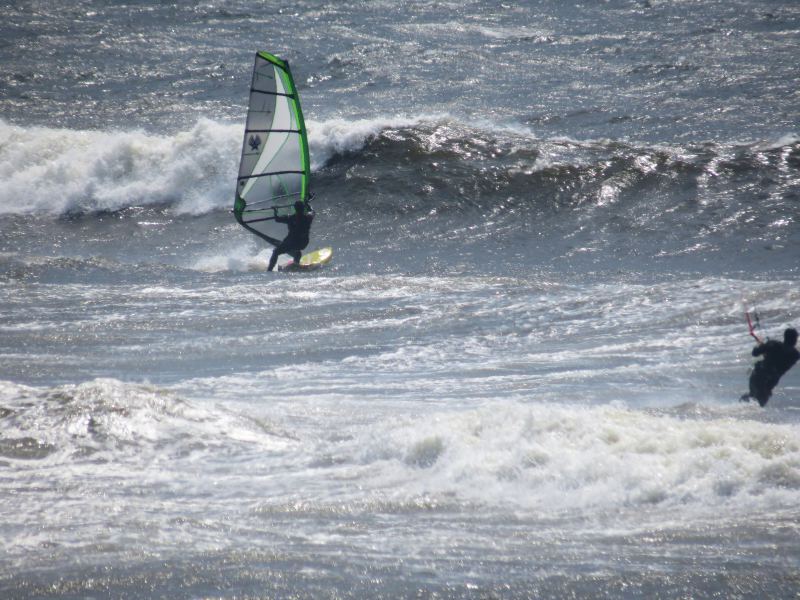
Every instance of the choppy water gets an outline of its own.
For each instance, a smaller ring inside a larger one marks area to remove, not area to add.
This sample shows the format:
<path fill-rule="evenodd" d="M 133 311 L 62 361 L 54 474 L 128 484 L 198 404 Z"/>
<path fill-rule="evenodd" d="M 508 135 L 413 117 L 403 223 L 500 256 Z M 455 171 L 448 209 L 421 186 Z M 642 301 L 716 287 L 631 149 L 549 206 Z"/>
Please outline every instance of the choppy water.
<path fill-rule="evenodd" d="M 743 306 L 757 306 L 767 336 L 798 322 L 800 143 L 798 116 L 800 7 L 793 2 L 649 2 L 599 4 L 458 2 L 271 3 L 273 12 L 252 1 L 189 4 L 5 3 L 0 26 L 0 345 L 0 595 L 12 598 L 388 597 L 790 598 L 800 586 L 800 380 L 796 370 L 786 375 L 766 409 L 738 403 L 751 361 Z M 269 50 L 292 61 L 306 113 L 317 197 L 312 245 L 335 247 L 334 263 L 314 274 L 265 274 L 268 251 L 229 216 L 253 51 Z"/>

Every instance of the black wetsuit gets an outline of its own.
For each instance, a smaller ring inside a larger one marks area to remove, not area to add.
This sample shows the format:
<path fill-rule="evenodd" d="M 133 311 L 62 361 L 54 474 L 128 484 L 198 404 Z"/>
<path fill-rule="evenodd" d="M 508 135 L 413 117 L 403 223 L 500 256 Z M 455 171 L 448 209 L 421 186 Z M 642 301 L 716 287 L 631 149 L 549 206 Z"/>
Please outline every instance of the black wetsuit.
<path fill-rule="evenodd" d="M 800 352 L 792 345 L 775 340 L 771 340 L 754 348 L 752 352 L 752 356 L 764 355 L 764 359 L 756 363 L 749 380 L 749 394 L 742 398 L 751 397 L 757 399 L 761 407 L 765 406 L 772 394 L 772 390 L 778 383 L 780 379 L 800 358 Z"/>
<path fill-rule="evenodd" d="M 310 229 L 314 216 L 313 209 L 306 213 L 299 212 L 286 216 L 279 216 L 275 218 L 275 222 L 287 224 L 288 228 L 288 234 L 275 249 L 271 257 L 268 269 L 271 271 L 274 267 L 280 254 L 289 254 L 294 259 L 295 263 L 299 263 L 302 252 L 301 251 L 306 248 L 309 242 Z"/>

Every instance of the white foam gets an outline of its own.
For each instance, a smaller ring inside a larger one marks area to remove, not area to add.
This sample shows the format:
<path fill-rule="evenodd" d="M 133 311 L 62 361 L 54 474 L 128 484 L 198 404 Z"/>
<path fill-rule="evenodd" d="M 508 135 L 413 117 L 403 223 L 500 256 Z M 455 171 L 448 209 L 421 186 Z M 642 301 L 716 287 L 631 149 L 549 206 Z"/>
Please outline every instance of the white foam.
<path fill-rule="evenodd" d="M 217 407 L 202 407 L 188 402 L 165 389 L 150 385 L 129 383 L 107 378 L 100 378 L 76 385 L 66 385 L 53 388 L 34 388 L 0 380 L 0 400 L 15 413 L 6 419 L 4 430 L 7 437 L 34 437 L 40 442 L 50 444 L 59 451 L 54 462 L 74 463 L 76 449 L 83 451 L 88 449 L 106 454 L 109 460 L 123 461 L 129 456 L 136 462 L 145 453 L 159 453 L 166 447 L 179 454 L 188 439 L 208 447 L 224 447 L 232 443 L 256 444 L 263 449 L 283 450 L 287 440 L 264 436 L 264 428 L 247 418 Z"/>
<path fill-rule="evenodd" d="M 192 129 L 172 135 L 156 135 L 138 131 L 94 131 L 12 126 L 0 120 L 0 213 L 38 213 L 61 214 L 71 211 L 90 211 L 117 210 L 125 207 L 158 204 L 174 204 L 176 212 L 200 213 L 229 203 L 240 146 L 240 128 L 201 118 Z"/>
<path fill-rule="evenodd" d="M 113 211 L 129 207 L 165 204 L 178 214 L 199 214 L 231 206 L 241 146 L 242 129 L 240 124 L 223 124 L 203 117 L 190 130 L 161 135 L 135 130 L 98 131 L 16 126 L 0 120 L 0 214 L 25 214 L 40 213 L 56 215 L 73 212 Z M 388 127 L 410 127 L 424 120 L 420 118 L 378 118 L 369 120 L 349 121 L 341 119 L 308 122 L 312 169 L 319 169 L 335 154 L 358 151 L 372 138 Z"/>
<path fill-rule="evenodd" d="M 771 141 L 768 140 L 755 144 L 754 149 L 758 151 L 767 151 L 776 150 L 793 145 L 800 142 L 800 135 L 794 133 L 790 133 Z"/>
<path fill-rule="evenodd" d="M 235 271 L 265 271 L 271 254 L 271 248 L 263 248 L 254 255 L 252 245 L 249 240 L 230 248 L 221 249 L 217 248 L 210 252 L 200 256 L 190 265 L 191 269 L 208 272 Z"/>
<path fill-rule="evenodd" d="M 673 415 L 631 410 L 623 406 L 575 407 L 494 402 L 478 410 L 434 414 L 387 423 L 360 437 L 353 451 L 359 464 L 372 466 L 370 478 L 361 485 L 400 497 L 434 496 L 493 506 L 509 505 L 545 513 L 575 510 L 601 511 L 654 506 L 702 511 L 717 510 L 722 506 L 745 509 L 787 508 L 800 501 L 800 439 L 796 426 L 758 422 L 747 418 L 753 411 L 744 405 L 707 410 L 704 419 L 688 419 Z"/>

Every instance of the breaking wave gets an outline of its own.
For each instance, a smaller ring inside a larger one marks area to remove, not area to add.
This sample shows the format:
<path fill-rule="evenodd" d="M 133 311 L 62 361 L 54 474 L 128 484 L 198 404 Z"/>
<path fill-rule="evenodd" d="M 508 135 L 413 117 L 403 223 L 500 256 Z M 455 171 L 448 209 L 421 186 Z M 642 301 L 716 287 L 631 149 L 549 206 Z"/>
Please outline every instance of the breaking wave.
<path fill-rule="evenodd" d="M 359 484 L 340 498 L 347 510 L 424 510 L 462 505 L 509 506 L 546 514 L 587 510 L 598 513 L 644 507 L 718 510 L 723 504 L 734 510 L 769 506 L 777 510 L 795 506 L 800 494 L 800 448 L 795 424 L 767 422 L 761 411 L 745 405 L 723 406 L 684 405 L 667 410 L 633 410 L 622 404 L 592 407 L 506 402 L 472 410 L 440 413 L 421 422 L 416 416 L 376 424 L 360 434 L 301 441 L 278 426 L 219 408 L 195 406 L 168 389 L 98 378 L 78 385 L 38 389 L 0 381 L 0 416 L 5 434 L 0 442 L 0 462 L 22 468 L 30 461 L 75 467 L 105 464 L 134 465 L 190 460 L 193 453 L 232 454 L 300 452 L 294 456 L 314 466 L 315 480 L 355 481 Z M 308 510 L 339 510 L 330 500 L 311 496 L 301 499 Z M 266 502 L 261 510 L 281 510 L 281 503 Z"/>
<path fill-rule="evenodd" d="M 388 118 L 350 122 L 339 119 L 309 123 L 312 169 L 317 172 L 317 186 L 328 195 L 359 198 L 359 206 L 397 213 L 478 209 L 490 212 L 499 207 L 534 206 L 537 211 L 590 210 L 635 201 L 635 214 L 619 214 L 643 225 L 664 211 L 738 211 L 729 201 L 746 193 L 759 208 L 759 218 L 783 218 L 788 203 L 796 204 L 800 164 L 800 138 L 792 134 L 773 141 L 741 145 L 645 146 L 606 140 L 539 139 L 523 126 L 468 125 L 443 115 L 424 118 Z M 83 131 L 14 126 L 0 121 L 0 213 L 56 215 L 114 211 L 134 206 L 167 205 L 175 214 L 200 214 L 228 207 L 240 149 L 241 126 L 200 119 L 191 130 L 164 136 L 140 131 Z M 753 218 L 752 211 L 727 215 L 737 220 Z"/>
<path fill-rule="evenodd" d="M 35 214 L 58 215 L 116 211 L 136 206 L 169 206 L 174 213 L 196 215 L 230 206 L 241 145 L 241 126 L 221 123 L 203 118 L 189 130 L 171 134 L 154 134 L 138 130 L 93 131 L 16 126 L 0 121 L 0 214 Z M 318 169 L 333 156 L 359 150 L 370 139 L 386 128 L 412 126 L 417 120 L 390 119 L 384 120 L 347 122 L 335 120 L 318 123 L 309 120 L 310 141 L 314 170 Z"/>
<path fill-rule="evenodd" d="M 795 426 L 757 422 L 758 414 L 745 407 L 702 407 L 687 404 L 682 415 L 633 410 L 621 405 L 575 408 L 557 405 L 527 406 L 510 402 L 469 411 L 439 414 L 422 422 L 414 417 L 380 425 L 354 440 L 340 443 L 325 456 L 319 476 L 359 481 L 359 492 L 334 504 L 311 501 L 301 511 L 359 512 L 376 510 L 427 511 L 467 505 L 489 508 L 508 507 L 541 515 L 578 514 L 598 516 L 653 509 L 660 513 L 677 510 L 709 515 L 723 506 L 733 514 L 767 506 L 775 510 L 793 508 L 800 494 L 799 448 Z M 280 505 L 264 503 L 262 511 L 283 511 Z"/>
<path fill-rule="evenodd" d="M 487 243 L 541 257 L 548 255 L 591 263 L 601 254 L 634 259 L 642 255 L 692 266 L 698 256 L 713 256 L 742 269 L 754 257 L 778 268 L 791 266 L 799 238 L 800 138 L 789 134 L 777 140 L 744 144 L 645 145 L 607 140 L 540 139 L 522 125 L 467 124 L 444 115 L 424 118 L 392 118 L 347 122 L 336 119 L 309 124 L 316 207 L 325 209 L 325 231 L 337 244 L 365 242 L 360 237 L 385 238 L 392 249 L 405 253 L 408 240 L 430 247 Z M 90 218 L 112 212 L 124 220 L 140 211 L 156 211 L 185 225 L 187 231 L 209 229 L 209 223 L 191 224 L 189 219 L 214 214 L 219 217 L 229 208 L 241 140 L 240 127 L 202 119 L 190 130 L 162 136 L 143 132 L 105 132 L 23 128 L 0 123 L 0 214 Z M 205 271 L 248 268 L 232 251 L 213 251 L 231 256 L 198 266 Z"/>
<path fill-rule="evenodd" d="M 229 173 L 236 168 L 235 161 L 239 150 L 234 127 L 202 119 L 191 130 L 172 135 L 155 135 L 139 131 L 80 131 L 37 127 L 23 128 L 0 122 L 0 177 L 3 183 L 0 195 L 0 213 L 56 215 L 113 211 L 133 206 L 171 204 L 177 212 L 201 213 L 216 207 L 215 197 L 228 197 L 230 185 Z"/>

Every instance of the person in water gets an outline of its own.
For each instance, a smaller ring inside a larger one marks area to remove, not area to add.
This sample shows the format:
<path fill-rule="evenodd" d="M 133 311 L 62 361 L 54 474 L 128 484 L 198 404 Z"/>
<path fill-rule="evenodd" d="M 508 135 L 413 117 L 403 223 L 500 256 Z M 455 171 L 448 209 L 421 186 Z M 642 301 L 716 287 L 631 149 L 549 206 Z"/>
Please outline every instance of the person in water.
<path fill-rule="evenodd" d="M 294 214 L 284 216 L 277 216 L 277 209 L 273 209 L 276 214 L 275 221 L 288 225 L 288 234 L 274 250 L 269 262 L 268 270 L 273 271 L 280 254 L 289 254 L 294 260 L 295 264 L 299 264 L 302 252 L 308 245 L 311 224 L 315 215 L 313 210 L 303 202 L 298 200 L 294 204 Z"/>
<path fill-rule="evenodd" d="M 787 328 L 784 332 L 784 342 L 770 340 L 755 347 L 751 352 L 754 357 L 764 355 L 763 359 L 756 363 L 749 380 L 749 392 L 741 397 L 741 401 L 747 401 L 751 398 L 755 398 L 762 407 L 766 405 L 772 394 L 772 390 L 778 383 L 780 379 L 800 358 L 800 353 L 795 346 L 798 338 L 798 332 L 793 328 Z"/>

